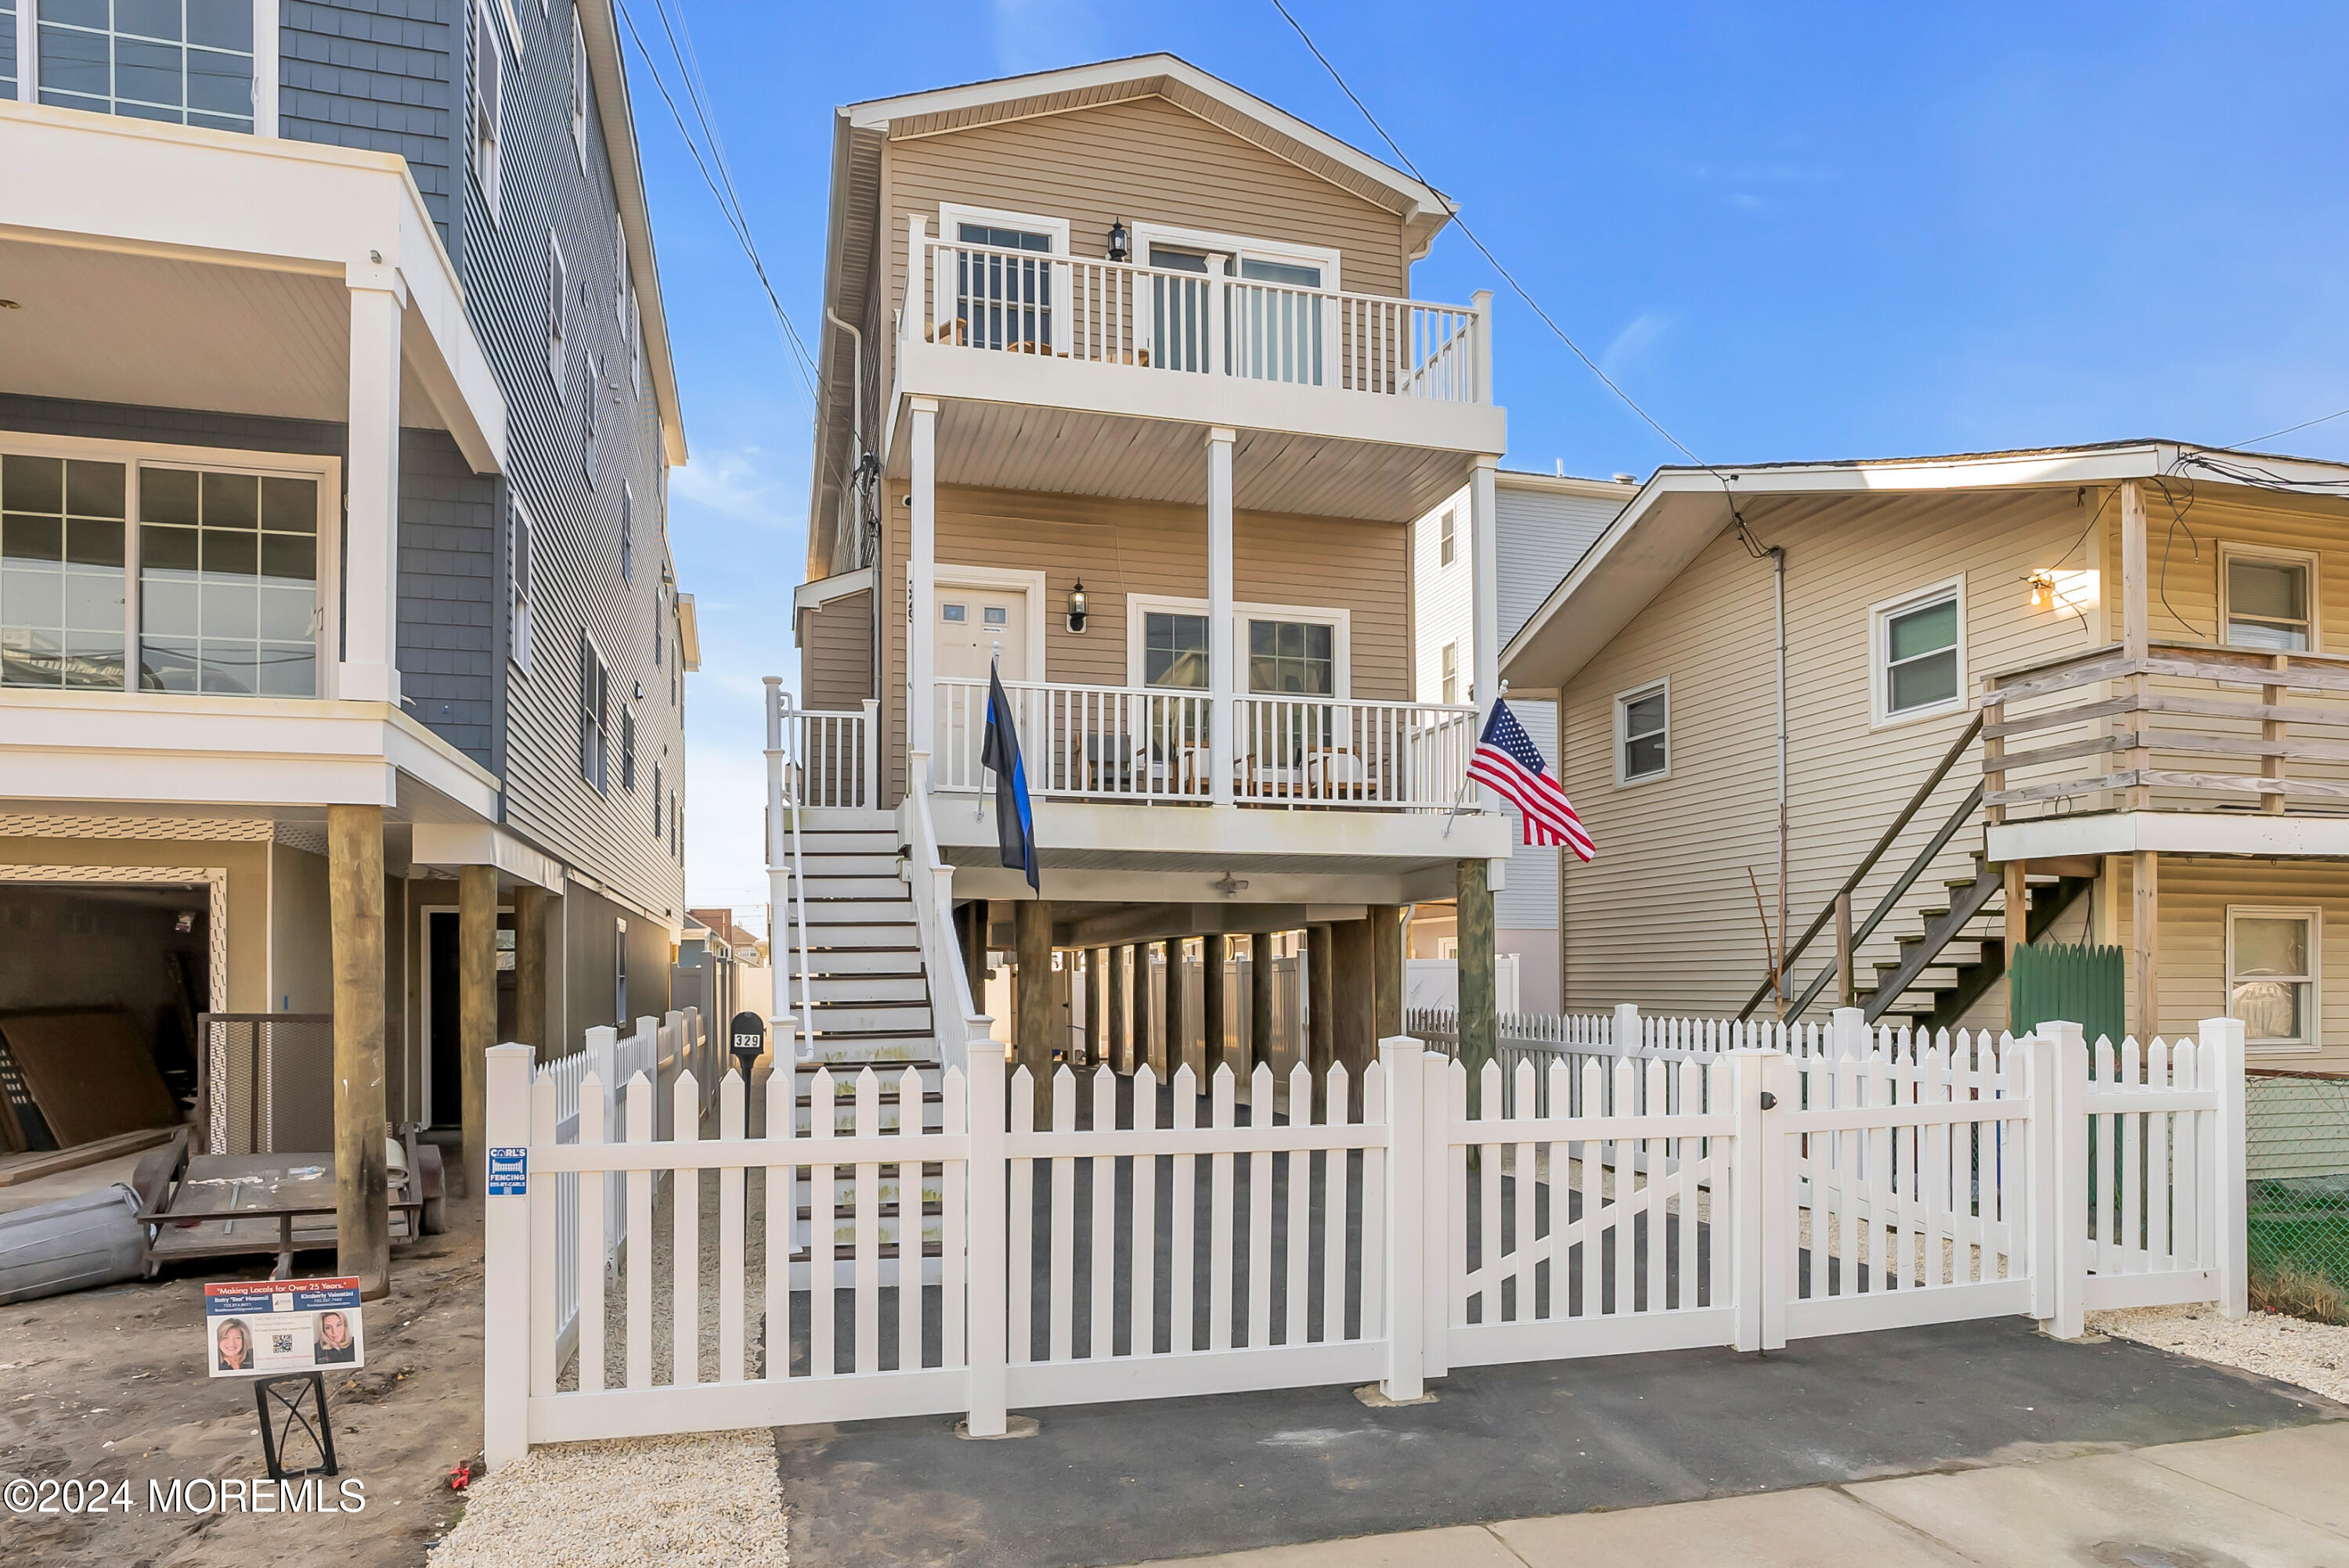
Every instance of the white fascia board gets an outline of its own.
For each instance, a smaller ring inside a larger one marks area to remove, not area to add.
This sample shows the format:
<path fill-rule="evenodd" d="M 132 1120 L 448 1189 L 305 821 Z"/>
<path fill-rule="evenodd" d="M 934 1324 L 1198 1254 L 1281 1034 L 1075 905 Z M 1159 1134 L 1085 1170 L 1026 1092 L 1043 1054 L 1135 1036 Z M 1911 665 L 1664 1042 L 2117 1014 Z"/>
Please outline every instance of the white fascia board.
<path fill-rule="evenodd" d="M 560 894 L 564 891 L 565 874 L 562 862 L 527 844 L 508 832 L 489 824 L 417 822 L 411 828 L 411 859 L 416 864 L 434 866 L 490 865 L 519 882 L 529 882 Z"/>
<path fill-rule="evenodd" d="M 1409 205 L 1402 214 L 1407 220 L 1429 211 L 1448 218 L 1457 208 L 1434 189 L 1272 105 L 1170 54 L 1160 53 L 916 93 L 848 106 L 843 113 L 852 128 L 887 130 L 893 119 L 940 114 L 1056 94 L 1076 92 L 1168 77 L 1389 189 Z"/>
<path fill-rule="evenodd" d="M 2171 811 L 2138 811 L 2088 814 L 2006 822 L 1986 828 L 1986 851 L 1992 861 L 2130 853 L 2141 851 L 2181 855 L 2295 858 L 2349 858 L 2349 816 L 2333 818 Z"/>
<path fill-rule="evenodd" d="M 387 704 L 306 699 L 11 690 L 0 696 L 0 788 L 7 798 L 299 806 L 397 803 L 397 776 L 404 772 L 488 821 L 498 816 L 499 780 L 414 719 Z"/>
<path fill-rule="evenodd" d="M 874 568 L 864 567 L 850 572 L 801 583 L 794 590 L 794 613 L 817 608 L 834 600 L 860 592 L 869 591 L 873 586 Z"/>
<path fill-rule="evenodd" d="M 319 276 L 394 288 L 406 295 L 408 321 L 422 330 L 409 350 L 450 428 L 480 472 L 503 469 L 506 406 L 463 308 L 462 290 L 404 158 L 392 154 L 0 101 L 0 167 L 11 170 L 1 232 L 26 241 Z"/>
<path fill-rule="evenodd" d="M 1506 858 L 1511 852 L 1512 824 L 1500 813 L 1464 811 L 1448 820 L 1444 814 L 1350 810 L 1288 811 L 1257 807 L 1151 806 L 1040 799 L 1033 802 L 1036 840 L 1049 861 L 1054 851 L 1083 855 L 1195 856 L 1205 868 L 1226 868 L 1245 876 L 1250 857 L 1327 857 L 1351 869 L 1402 871 L 1431 861 Z M 942 845 L 994 847 L 996 837 L 991 807 L 974 820 L 975 795 L 941 793 L 934 796 L 933 810 Z"/>
<path fill-rule="evenodd" d="M 901 339 L 897 394 L 1070 409 L 1117 417 L 1270 431 L 1468 454 L 1494 454 L 1506 449 L 1506 414 L 1505 408 L 1235 377 L 1170 375 L 1129 366 L 988 352 Z"/>
<path fill-rule="evenodd" d="M 1639 492 L 1639 484 L 1504 469 L 1495 469 L 1496 489 L 1571 496 L 1626 503 Z"/>
<path fill-rule="evenodd" d="M 616 196 L 636 286 L 640 328 L 660 410 L 664 455 L 672 468 L 688 461 L 678 389 L 668 335 L 640 157 L 615 11 L 610 0 L 582 0 L 577 10 L 589 60 L 602 138 L 613 173 Z"/>

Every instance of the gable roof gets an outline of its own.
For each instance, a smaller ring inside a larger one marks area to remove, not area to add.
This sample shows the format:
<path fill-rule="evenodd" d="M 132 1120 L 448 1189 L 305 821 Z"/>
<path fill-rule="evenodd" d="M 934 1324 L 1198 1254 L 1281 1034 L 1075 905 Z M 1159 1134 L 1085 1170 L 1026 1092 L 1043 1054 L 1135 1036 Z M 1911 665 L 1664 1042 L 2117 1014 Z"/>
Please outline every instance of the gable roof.
<path fill-rule="evenodd" d="M 2199 481 L 2349 500 L 2349 465 L 2152 438 L 2069 447 L 1917 458 L 1660 468 L 1500 652 L 1500 675 L 1523 688 L 1553 689 L 1570 680 L 1733 521 L 1732 502 L 1771 497 L 1916 493 L 2078 487 L 2184 474 Z"/>

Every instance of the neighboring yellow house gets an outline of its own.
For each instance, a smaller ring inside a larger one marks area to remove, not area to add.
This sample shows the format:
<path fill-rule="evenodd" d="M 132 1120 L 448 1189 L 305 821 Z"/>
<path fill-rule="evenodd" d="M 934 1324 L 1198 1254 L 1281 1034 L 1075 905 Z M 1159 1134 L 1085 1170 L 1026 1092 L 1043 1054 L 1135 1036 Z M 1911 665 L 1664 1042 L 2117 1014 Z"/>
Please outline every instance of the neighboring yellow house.
<path fill-rule="evenodd" d="M 1779 930 L 1795 954 L 1786 991 L 1820 1018 L 1847 987 L 1837 973 L 1837 893 L 1882 845 L 1850 892 L 1852 994 L 1877 1017 L 2002 1025 L 2008 945 L 2036 937 L 2123 945 L 2127 1027 L 2171 1037 L 2224 1011 L 2245 1018 L 2255 1055 L 2294 1067 L 2349 1067 L 2349 466 L 2146 440 L 2084 448 L 1918 459 L 1661 470 L 1512 640 L 1501 662 L 1513 691 L 1557 693 L 1565 783 L 1600 848 L 1595 864 L 1567 867 L 1563 902 L 1566 1008 L 1582 1012 L 1627 1001 L 1672 1015 L 1771 1014 L 1770 955 Z M 1778 903 L 1783 800 L 1787 895 Z"/>

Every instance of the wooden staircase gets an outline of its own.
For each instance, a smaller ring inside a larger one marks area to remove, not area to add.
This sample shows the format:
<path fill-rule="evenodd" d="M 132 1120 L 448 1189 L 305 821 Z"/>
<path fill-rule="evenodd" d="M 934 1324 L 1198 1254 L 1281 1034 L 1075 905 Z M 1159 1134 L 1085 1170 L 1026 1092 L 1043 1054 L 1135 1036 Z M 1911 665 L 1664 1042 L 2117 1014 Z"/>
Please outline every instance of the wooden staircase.
<path fill-rule="evenodd" d="M 1875 984 L 1858 986 L 1858 1002 L 1868 1020 L 1902 1016 L 1918 1027 L 1954 1028 L 2005 970 L 2003 872 L 1976 851 L 1971 878 L 1944 879 L 1945 902 L 1917 911 L 1922 929 L 1898 936 L 1899 957 L 1875 962 Z M 2035 941 L 2093 885 L 2093 878 L 2035 873 L 2026 876 L 2027 936 Z"/>

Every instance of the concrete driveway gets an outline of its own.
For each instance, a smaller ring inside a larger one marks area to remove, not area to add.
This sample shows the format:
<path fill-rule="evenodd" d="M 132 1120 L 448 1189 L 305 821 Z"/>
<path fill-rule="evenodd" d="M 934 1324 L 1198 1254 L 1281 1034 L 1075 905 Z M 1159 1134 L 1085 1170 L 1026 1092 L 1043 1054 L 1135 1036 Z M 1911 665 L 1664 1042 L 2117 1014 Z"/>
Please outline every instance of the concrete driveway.
<path fill-rule="evenodd" d="M 777 1434 L 796 1568 L 859 1564 L 1116 1564 L 1342 1541 L 1342 1555 L 1268 1556 L 1269 1564 L 1543 1561 L 1453 1553 L 1456 1542 L 1464 1553 L 1563 1530 L 1555 1517 L 1909 1477 L 1878 1491 L 1920 1515 L 1976 1488 L 1989 1500 L 1972 1512 L 2023 1517 L 2033 1469 L 1933 1475 L 2084 1455 L 2116 1468 L 2109 1527 L 2077 1525 L 2127 1546 L 2129 1450 L 2329 1422 L 2349 1412 L 2306 1392 L 2118 1340 L 2092 1344 L 2050 1342 L 2017 1318 L 1806 1341 L 1763 1357 L 1702 1351 L 1468 1369 L 1441 1381 L 1435 1405 L 1372 1410 L 1342 1387 L 1042 1410 L 1038 1437 L 993 1443 L 957 1440 L 945 1417 L 784 1429 Z M 1796 1555 L 1715 1554 L 1688 1561 L 1841 1562 L 1868 1533 L 1834 1525 L 1862 1488 L 1740 1506 L 1783 1522 Z M 2230 1557 L 2125 1555 L 2046 1561 L 2226 1568 Z M 1394 1556 L 1361 1538 L 1434 1529 L 1446 1537 L 1398 1536 Z M 1623 1556 L 1654 1568 L 1668 1559 L 1625 1537 Z M 2289 1560 L 2349 1565 L 2349 1538 L 2329 1554 Z M 1924 1537 L 1904 1523 L 1891 1537 L 1925 1551 Z"/>

